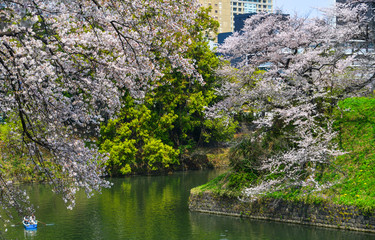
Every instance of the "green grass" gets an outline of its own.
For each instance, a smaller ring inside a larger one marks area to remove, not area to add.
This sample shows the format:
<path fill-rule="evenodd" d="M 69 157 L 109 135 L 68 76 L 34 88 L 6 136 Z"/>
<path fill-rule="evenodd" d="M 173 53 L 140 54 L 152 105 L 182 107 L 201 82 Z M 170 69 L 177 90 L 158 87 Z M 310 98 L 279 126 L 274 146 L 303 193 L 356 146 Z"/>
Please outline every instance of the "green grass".
<path fill-rule="evenodd" d="M 309 194 L 305 194 L 310 189 L 290 189 L 281 193 L 272 193 L 272 195 L 291 200 L 299 200 L 317 202 L 326 201 L 337 204 L 356 206 L 363 210 L 370 211 L 375 209 L 375 98 L 369 98 L 361 97 L 359 98 L 350 98 L 342 101 L 338 104 L 340 108 L 335 111 L 334 115 L 336 119 L 335 126 L 339 134 L 337 140 L 341 148 L 348 153 L 339 157 L 335 160 L 330 168 L 326 169 L 321 179 L 323 181 L 338 182 L 334 186 L 321 192 L 316 192 Z"/>
<path fill-rule="evenodd" d="M 197 187 L 191 190 L 194 193 L 198 193 L 207 191 L 215 193 L 221 195 L 232 196 L 236 196 L 234 197 L 240 196 L 243 188 L 249 185 L 249 182 L 254 182 L 258 177 L 251 173 L 239 172 L 229 171 L 226 173 L 222 174 L 203 185 Z"/>
<path fill-rule="evenodd" d="M 375 98 L 363 98 L 353 98 L 347 99 L 339 103 L 339 107 L 344 111 L 337 118 L 336 125 L 340 133 L 339 138 L 341 147 L 349 153 L 340 157 L 336 160 L 336 164 L 341 167 L 341 171 L 345 172 L 345 177 L 342 182 L 336 185 L 332 190 L 336 193 L 333 198 L 335 203 L 350 205 L 354 205 L 364 209 L 375 209 Z"/>
<path fill-rule="evenodd" d="M 375 98 L 352 98 L 339 102 L 339 108 L 333 113 L 336 119 L 335 126 L 339 134 L 337 140 L 341 148 L 348 153 L 335 159 L 331 167 L 325 169 L 320 181 L 336 182 L 335 186 L 320 192 L 313 192 L 307 188 L 290 188 L 268 194 L 269 197 L 280 198 L 293 201 L 301 201 L 317 203 L 324 202 L 356 206 L 363 210 L 371 211 L 375 209 Z M 211 191 L 222 194 L 230 194 L 239 195 L 242 188 L 259 179 L 250 173 L 236 172 L 232 170 L 226 174 L 222 175 L 206 184 L 195 189 L 195 191 Z"/>

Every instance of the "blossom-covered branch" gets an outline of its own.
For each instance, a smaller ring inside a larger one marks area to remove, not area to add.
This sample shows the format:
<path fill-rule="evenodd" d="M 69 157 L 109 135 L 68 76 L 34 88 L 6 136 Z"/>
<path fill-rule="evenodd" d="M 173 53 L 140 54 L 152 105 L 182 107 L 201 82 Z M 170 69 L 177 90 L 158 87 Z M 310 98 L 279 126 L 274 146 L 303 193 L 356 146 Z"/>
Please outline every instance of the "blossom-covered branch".
<path fill-rule="evenodd" d="M 20 149 L 28 153 L 31 163 L 35 164 L 35 170 L 43 174 L 54 187 L 54 191 L 61 193 L 70 207 L 74 206 L 74 193 L 82 187 L 90 197 L 93 190 L 109 186 L 109 182 L 100 177 L 104 175 L 103 163 L 107 156 L 98 153 L 94 145 L 89 145 L 97 135 L 100 122 L 110 117 L 121 105 L 120 100 L 125 92 L 129 92 L 137 99 L 141 99 L 149 89 L 149 80 L 156 81 L 161 77 L 166 65 L 171 66 L 195 80 L 201 77 L 194 69 L 193 63 L 181 56 L 188 48 L 181 45 L 181 41 L 189 42 L 190 35 L 187 30 L 197 16 L 198 3 L 194 0 L 175 1 L 171 0 L 131 0 L 114 1 L 100 0 L 57 0 L 53 1 L 33 0 L 0 0 L 0 112 L 6 114 L 8 122 L 14 123 L 10 136 L 18 137 Z M 8 195 L 3 195 L 1 202 L 4 207 L 20 207 L 15 203 L 23 200 L 9 200 L 24 194 L 12 194 L 14 190 L 5 190 L 14 185 L 3 180 L 0 185 Z M 10 154 L 2 153 L 2 160 L 10 159 Z"/>
<path fill-rule="evenodd" d="M 372 15 L 367 14 L 369 4 L 338 4 L 335 8 L 327 10 L 324 18 L 308 19 L 279 14 L 257 14 L 247 20 L 243 29 L 227 39 L 219 51 L 230 59 L 238 70 L 227 68 L 221 70 L 220 74 L 228 79 L 225 86 L 219 90 L 226 97 L 224 101 L 208 110 L 208 114 L 220 113 L 222 109 L 262 112 L 255 122 L 259 128 L 271 129 L 276 121 L 282 122 L 284 131 L 290 143 L 289 148 L 263 161 L 259 170 L 267 172 L 272 178 L 258 186 L 253 186 L 245 189 L 245 193 L 250 196 L 293 185 L 303 186 L 307 185 L 320 189 L 324 186 L 315 179 L 317 166 L 329 164 L 334 157 L 343 154 L 334 143 L 335 134 L 330 117 L 330 113 L 339 99 L 358 94 L 369 93 L 374 86 L 375 61 L 373 53 L 373 39 L 367 37 L 374 33 L 375 28 L 370 27 L 374 20 Z"/>

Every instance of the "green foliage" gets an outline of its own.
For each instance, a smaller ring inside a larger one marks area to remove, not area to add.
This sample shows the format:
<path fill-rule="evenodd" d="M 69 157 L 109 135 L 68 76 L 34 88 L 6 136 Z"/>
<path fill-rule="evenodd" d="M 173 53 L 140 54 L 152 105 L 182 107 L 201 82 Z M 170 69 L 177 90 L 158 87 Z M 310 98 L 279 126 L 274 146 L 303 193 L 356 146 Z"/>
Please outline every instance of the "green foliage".
<path fill-rule="evenodd" d="M 22 136 L 18 134 L 12 133 L 12 127 L 16 124 L 14 123 L 8 122 L 4 124 L 0 124 L 0 162 L 1 166 L 0 173 L 5 179 L 11 179 L 17 181 L 29 182 L 36 180 L 43 180 L 43 174 L 39 173 L 37 176 L 34 172 L 34 166 L 30 165 L 28 154 L 27 150 L 23 148 L 18 148 L 19 144 L 16 142 L 22 141 Z"/>
<path fill-rule="evenodd" d="M 248 172 L 252 172 L 258 174 L 257 166 L 258 168 L 261 161 L 267 154 L 267 149 L 263 149 L 262 142 L 258 141 L 251 136 L 248 136 L 240 140 L 241 141 L 231 148 L 230 155 L 230 165 L 234 171 L 240 172 L 243 171 Z"/>
<path fill-rule="evenodd" d="M 203 123 L 202 135 L 205 142 L 208 143 L 211 141 L 218 142 L 222 142 L 230 140 L 232 136 L 234 136 L 238 126 L 238 124 L 233 118 L 226 116 L 221 117 L 223 118 L 209 119 L 205 119 Z"/>
<path fill-rule="evenodd" d="M 239 171 L 235 172 L 229 173 L 228 178 L 227 187 L 229 190 L 240 191 L 245 187 L 247 187 L 255 181 L 259 177 L 254 171 L 252 172 L 248 172 Z"/>
<path fill-rule="evenodd" d="M 135 104 L 133 99 L 128 94 L 125 98 L 126 104 L 119 114 L 118 118 L 114 120 L 109 120 L 107 124 L 101 127 L 101 136 L 99 140 L 100 147 L 100 151 L 111 155 L 107 164 L 107 169 L 111 175 L 123 174 L 129 174 L 135 171 L 143 172 L 158 171 L 165 168 L 168 169 L 170 165 L 178 163 L 178 155 L 179 151 L 168 145 L 168 141 L 164 142 L 162 140 L 168 132 L 176 116 L 172 114 L 157 116 L 151 112 L 145 104 Z"/>
<path fill-rule="evenodd" d="M 101 137 L 99 141 L 99 146 L 102 152 L 110 153 L 110 159 L 107 163 L 108 169 L 111 175 L 139 172 L 170 171 L 178 162 L 179 154 L 200 145 L 229 140 L 236 131 L 237 124 L 232 118 L 214 119 L 210 120 L 204 118 L 204 109 L 219 100 L 215 94 L 214 88 L 218 86 L 218 80 L 214 72 L 221 64 L 219 59 L 210 49 L 206 37 L 206 32 L 215 32 L 219 24 L 210 17 L 207 9 L 202 9 L 199 13 L 198 22 L 190 27 L 189 32 L 190 41 L 181 42 L 181 47 L 187 45 L 188 49 L 185 56 L 195 62 L 196 69 L 203 76 L 204 84 L 189 75 L 182 74 L 183 70 L 172 66 L 168 66 L 168 62 L 156 53 L 157 60 L 166 65 L 167 69 L 164 73 L 163 77 L 150 83 L 154 87 L 147 94 L 141 103 L 127 94 L 123 99 L 123 107 L 118 115 L 118 119 L 108 121 L 107 125 L 101 127 Z"/>
<path fill-rule="evenodd" d="M 270 179 L 277 176 L 272 175 L 259 169 L 263 160 L 286 150 L 290 147 L 291 142 L 288 138 L 287 130 L 289 130 L 288 127 L 284 127 L 280 120 L 276 119 L 272 128 L 267 131 L 263 129 L 250 133 L 247 135 L 238 139 L 236 143 L 229 149 L 229 159 L 231 170 L 226 174 L 202 187 L 202 189 L 215 189 L 216 193 L 238 196 L 240 196 L 242 189 L 260 181 L 266 176 Z M 242 117 L 243 124 L 248 120 L 253 120 L 252 118 L 246 117 Z"/>
<path fill-rule="evenodd" d="M 237 197 L 241 196 L 241 192 L 243 188 L 248 186 L 252 183 L 258 180 L 258 176 L 253 173 L 239 172 L 232 171 L 228 171 L 228 172 L 221 175 L 213 179 L 207 183 L 196 188 L 191 191 L 199 192 L 208 191 L 216 193 L 220 195 L 233 196 Z"/>
<path fill-rule="evenodd" d="M 251 133 L 239 139 L 235 145 L 231 148 L 229 157 L 230 159 L 230 165 L 235 172 L 241 172 L 252 173 L 258 176 L 265 174 L 258 170 L 263 160 L 280 153 L 289 149 L 291 145 L 291 142 L 288 135 L 288 131 L 290 131 L 290 128 L 283 125 L 279 119 L 276 119 L 274 122 L 273 127 L 265 131 L 265 129 L 261 129 Z"/>
<path fill-rule="evenodd" d="M 151 138 L 146 141 L 144 147 L 144 153 L 143 151 L 144 158 L 143 158 L 148 164 L 151 168 L 151 170 L 157 170 L 163 168 L 168 168 L 170 164 L 173 164 L 178 163 L 177 158 L 179 151 L 174 149 L 170 146 L 166 144 L 165 144 L 160 140 Z"/>
<path fill-rule="evenodd" d="M 206 184 L 200 186 L 195 189 L 195 190 L 200 191 L 211 191 L 216 192 L 221 189 L 225 178 L 226 178 L 227 174 L 228 173 L 224 173 L 206 183 Z"/>

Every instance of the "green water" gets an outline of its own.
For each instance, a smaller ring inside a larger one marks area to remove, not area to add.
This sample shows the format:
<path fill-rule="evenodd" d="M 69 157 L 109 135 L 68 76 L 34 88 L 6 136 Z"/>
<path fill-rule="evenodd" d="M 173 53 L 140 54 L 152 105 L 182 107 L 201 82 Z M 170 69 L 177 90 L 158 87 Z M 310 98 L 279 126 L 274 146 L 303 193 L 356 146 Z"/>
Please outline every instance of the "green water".
<path fill-rule="evenodd" d="M 189 195 L 189 190 L 193 187 L 203 184 L 217 175 L 218 171 L 198 171 L 194 172 L 177 173 L 170 176 L 158 176 L 146 177 L 140 176 L 122 179 L 112 179 L 114 186 L 110 189 L 104 190 L 102 194 L 89 199 L 79 194 L 76 207 L 71 211 L 66 209 L 61 199 L 52 194 L 49 188 L 44 185 L 37 185 L 27 186 L 28 190 L 32 191 L 32 199 L 39 207 L 36 213 L 37 218 L 48 225 L 39 224 L 37 231 L 25 231 L 19 223 L 13 227 L 9 227 L 8 231 L 4 234 L 7 239 L 63 240 L 101 239 L 105 240 L 128 239 L 140 239 L 171 240 L 176 239 L 211 240 L 239 240 L 243 239 L 262 240 L 322 240 L 326 239 L 333 240 L 341 239 L 360 240 L 365 240 L 375 239 L 375 234 L 365 234 L 361 233 L 296 225 L 236 218 L 189 212 L 187 203 Z"/>

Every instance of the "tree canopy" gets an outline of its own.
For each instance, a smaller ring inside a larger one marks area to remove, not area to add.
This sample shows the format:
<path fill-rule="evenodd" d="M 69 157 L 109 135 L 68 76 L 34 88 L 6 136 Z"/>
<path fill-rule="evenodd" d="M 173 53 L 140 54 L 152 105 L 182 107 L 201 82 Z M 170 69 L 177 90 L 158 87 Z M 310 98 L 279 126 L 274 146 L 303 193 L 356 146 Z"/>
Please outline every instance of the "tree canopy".
<path fill-rule="evenodd" d="M 191 149 L 208 143 L 219 142 L 225 140 L 229 140 L 235 131 L 236 125 L 230 117 L 212 120 L 204 118 L 204 109 L 209 106 L 219 101 L 215 89 L 220 85 L 215 72 L 222 63 L 209 46 L 206 36 L 207 32 L 215 32 L 219 24 L 208 15 L 209 9 L 202 9 L 199 13 L 195 23 L 188 28 L 192 41 L 179 43 L 187 47 L 187 51 L 182 56 L 195 62 L 194 68 L 202 77 L 203 82 L 181 73 L 178 68 L 169 65 L 163 73 L 161 80 L 149 82 L 152 87 L 142 102 L 128 94 L 123 98 L 123 108 L 119 111 L 118 116 L 115 120 L 110 120 L 107 125 L 103 125 L 101 130 L 100 145 L 101 151 L 111 153 L 110 158 L 107 162 L 107 169 L 111 175 L 136 173 L 144 173 L 169 171 L 190 160 L 185 155 Z"/>
<path fill-rule="evenodd" d="M 243 29 L 227 39 L 220 49 L 221 53 L 229 58 L 236 68 L 222 68 L 221 73 L 227 80 L 222 92 L 227 98 L 208 112 L 211 117 L 217 116 L 218 110 L 235 111 L 243 110 L 253 113 L 256 118 L 254 122 L 261 133 L 248 140 L 249 144 L 254 144 L 275 133 L 283 138 L 284 146 L 264 159 L 259 159 L 257 164 L 248 164 L 265 173 L 267 177 L 260 184 L 248 188 L 244 191 L 249 196 L 280 188 L 291 186 L 311 186 L 314 190 L 330 186 L 319 183 L 316 179 L 318 166 L 328 165 L 334 157 L 343 154 L 335 142 L 336 133 L 332 126 L 331 113 L 338 100 L 358 94 L 368 94 L 375 85 L 374 39 L 370 37 L 374 32 L 373 24 L 375 15 L 367 14 L 370 5 L 366 4 L 349 4 L 338 4 L 335 8 L 325 10 L 325 18 L 308 19 L 278 14 L 257 14 L 247 20 Z"/>
<path fill-rule="evenodd" d="M 53 1 L 31 0 L 0 0 L 0 112 L 5 113 L 9 122 L 16 123 L 9 134 L 17 137 L 19 151 L 28 155 L 35 171 L 42 172 L 47 180 L 53 185 L 56 192 L 61 194 L 69 206 L 74 206 L 74 194 L 79 188 L 83 188 L 89 196 L 93 191 L 110 185 L 103 177 L 103 160 L 106 160 L 106 155 L 99 153 L 93 144 L 89 144 L 99 129 L 100 122 L 111 117 L 115 111 L 121 107 L 121 99 L 125 92 L 138 99 L 143 98 L 150 89 L 150 82 L 157 83 L 164 73 L 165 68 L 171 66 L 193 81 L 201 81 L 201 77 L 194 67 L 194 63 L 183 55 L 188 48 L 179 43 L 192 41 L 188 29 L 194 23 L 198 13 L 197 2 L 193 0 L 131 0 L 116 1 L 98 0 L 57 0 Z M 1 183 L 2 193 L 0 201 L 3 207 L 16 207 L 20 212 L 24 212 L 21 202 L 26 199 L 26 195 L 15 188 L 13 182 L 2 178 Z M 12 159 L 11 154 L 2 153 L 2 160 Z"/>
<path fill-rule="evenodd" d="M 78 189 L 84 189 L 89 197 L 94 191 L 110 185 L 102 176 L 109 151 L 112 155 L 109 162 L 119 166 L 121 173 L 127 173 L 141 155 L 151 169 L 173 164 L 181 150 L 204 139 L 225 137 L 224 125 L 219 116 L 227 117 L 230 113 L 238 111 L 255 113 L 255 124 L 264 132 L 248 142 L 254 142 L 272 133 L 283 137 L 284 146 L 256 165 L 258 171 L 267 172 L 269 178 L 260 185 L 245 189 L 248 195 L 287 185 L 310 185 L 316 188 L 323 187 L 315 178 L 316 166 L 330 164 L 330 158 L 343 154 L 334 142 L 336 134 L 332 126 L 330 115 L 338 100 L 353 95 L 367 93 L 374 85 L 375 76 L 374 45 L 374 15 L 368 14 L 369 4 L 338 4 L 334 9 L 326 10 L 326 17 L 312 20 L 274 14 L 257 14 L 247 20 L 244 29 L 226 40 L 220 51 L 237 64 L 236 69 L 225 67 L 216 72 L 219 63 L 218 58 L 209 51 L 202 32 L 215 27 L 213 21 L 207 21 L 207 12 L 199 10 L 197 0 L 123 0 L 119 1 L 97 0 L 0 0 L 0 112 L 5 115 L 10 128 L 1 144 L 8 144 L 9 151 L 1 151 L 1 161 L 12 161 L 13 151 L 28 159 L 33 169 L 54 186 L 54 191 L 61 194 L 70 207 L 74 207 L 74 195 Z M 4 209 L 15 208 L 21 213 L 27 212 L 27 195 L 4 177 L 7 170 L 3 164 L 0 176 L 1 195 L 0 202 Z M 102 122 L 109 123 L 102 130 L 101 152 L 95 143 Z M 217 73 L 224 80 L 219 85 L 213 75 Z M 210 118 L 205 120 L 203 112 Z"/>

